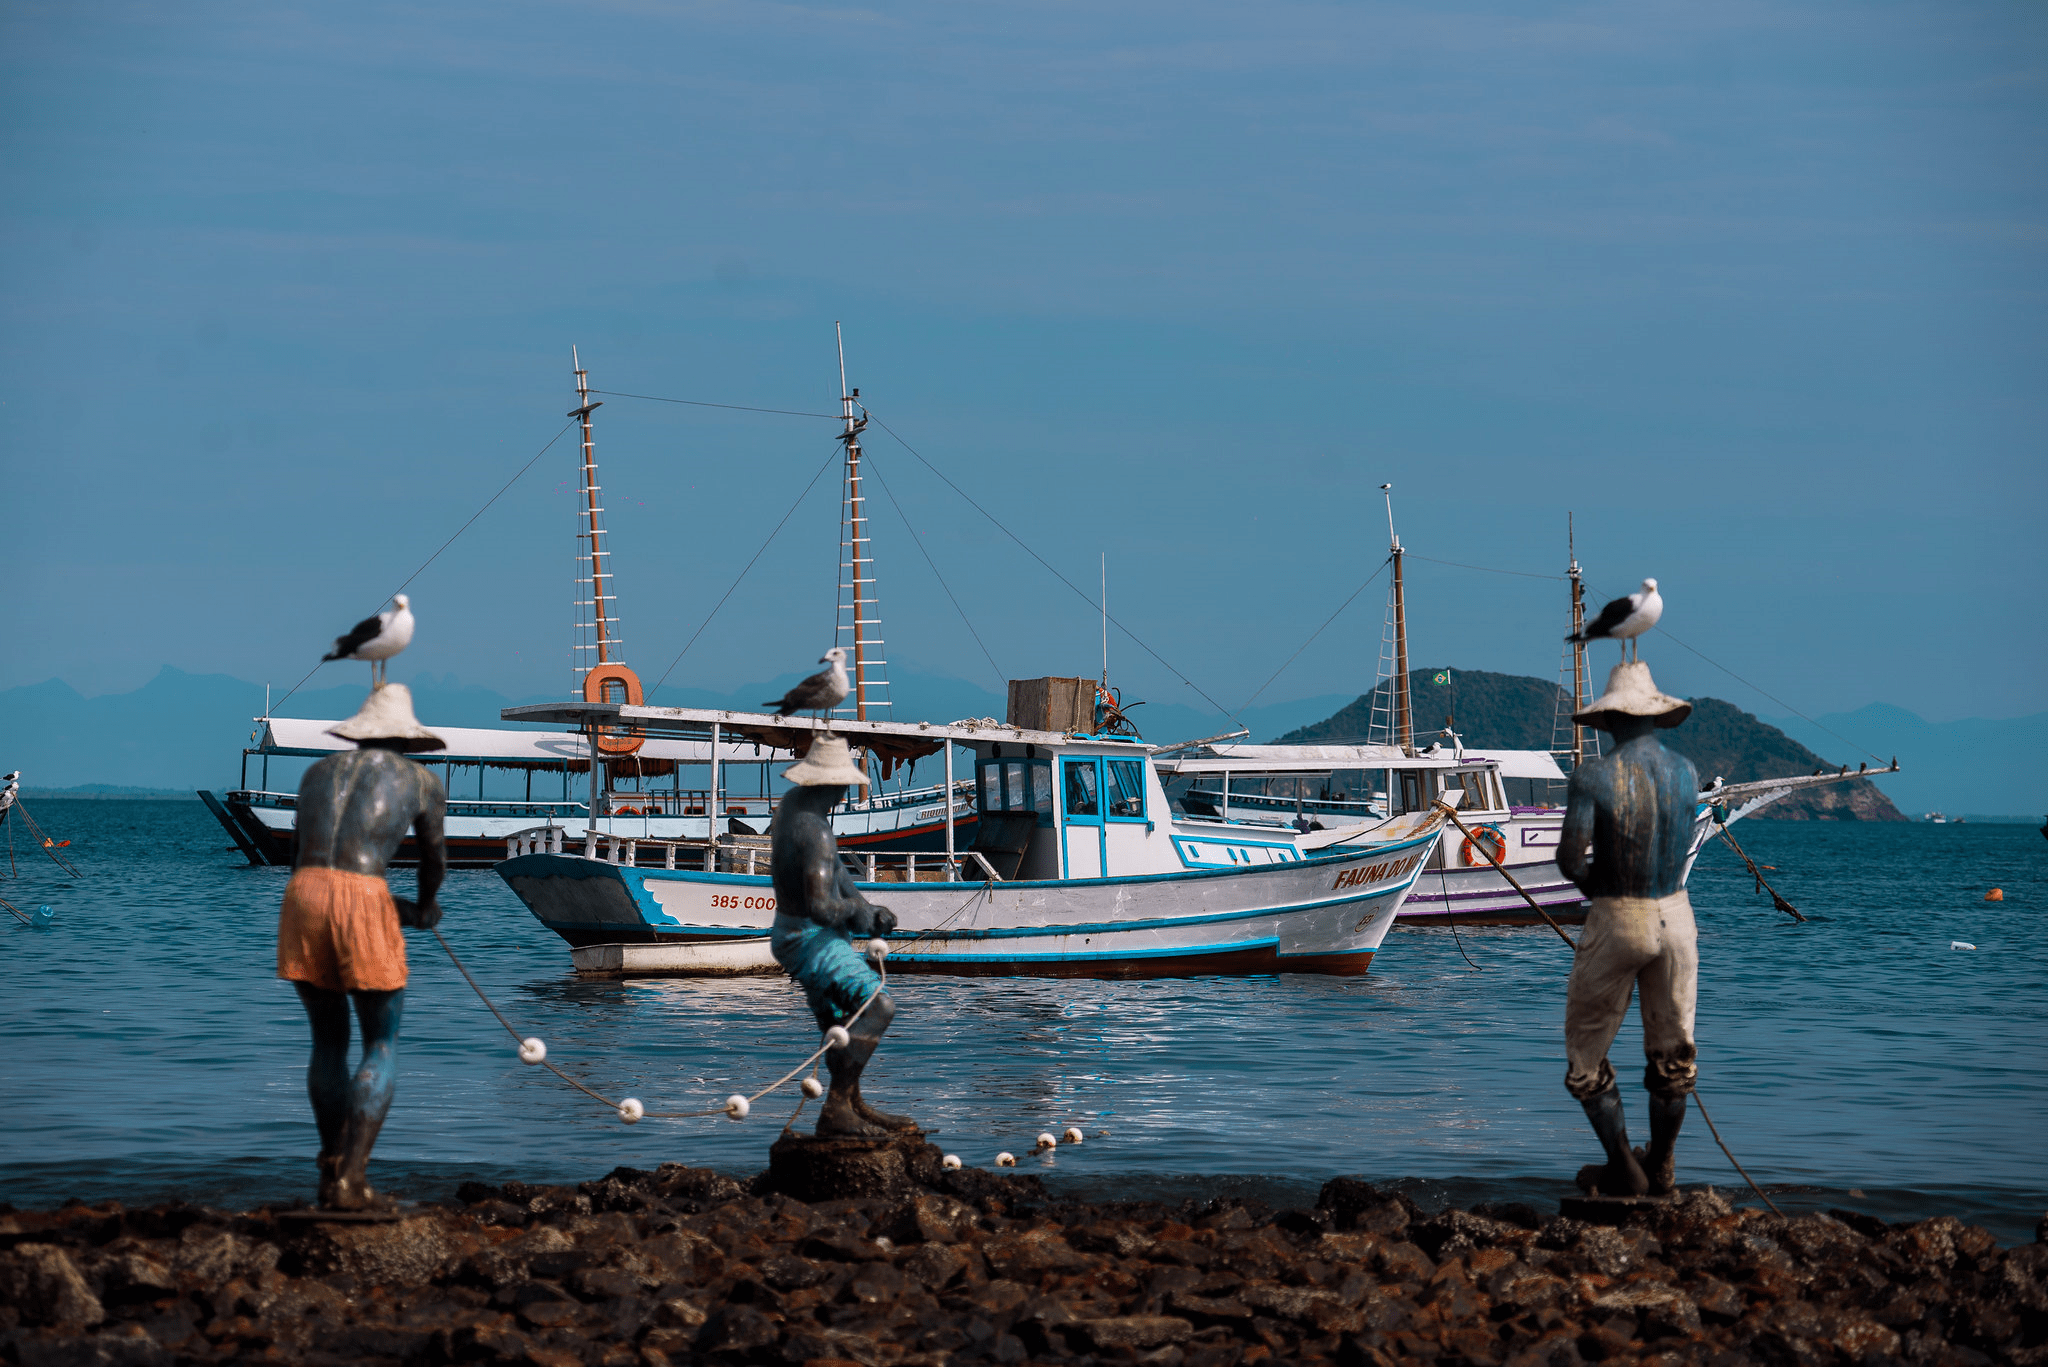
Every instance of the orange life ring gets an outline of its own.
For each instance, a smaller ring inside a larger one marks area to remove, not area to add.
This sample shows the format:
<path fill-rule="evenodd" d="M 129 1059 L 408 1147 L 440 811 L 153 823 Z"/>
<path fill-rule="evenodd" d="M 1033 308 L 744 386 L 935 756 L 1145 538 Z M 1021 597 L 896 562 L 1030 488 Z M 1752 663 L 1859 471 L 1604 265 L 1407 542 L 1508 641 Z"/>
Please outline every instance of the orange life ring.
<path fill-rule="evenodd" d="M 624 685 L 627 706 L 642 706 L 644 696 L 642 684 L 636 673 L 623 664 L 607 663 L 592 667 L 584 676 L 582 688 L 584 700 L 595 703 L 606 701 L 605 684 L 616 679 Z M 595 736 L 596 749 L 604 754 L 621 755 L 636 753 L 643 745 L 646 737 L 617 729 L 607 730 L 600 727 Z"/>
<path fill-rule="evenodd" d="M 1465 867 L 1491 866 L 1492 862 L 1477 846 L 1481 844 L 1491 846 L 1494 859 L 1504 864 L 1507 852 L 1507 843 L 1501 831 L 1495 827 L 1483 825 L 1473 828 L 1462 844 L 1460 854 Z"/>

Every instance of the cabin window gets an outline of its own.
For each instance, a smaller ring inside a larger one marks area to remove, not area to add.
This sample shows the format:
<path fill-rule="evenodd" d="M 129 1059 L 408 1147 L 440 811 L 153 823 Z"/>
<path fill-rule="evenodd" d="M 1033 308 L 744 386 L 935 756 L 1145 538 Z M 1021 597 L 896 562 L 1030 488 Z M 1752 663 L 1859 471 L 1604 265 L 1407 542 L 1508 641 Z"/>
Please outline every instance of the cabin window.
<path fill-rule="evenodd" d="M 1030 775 L 1033 808 L 1040 816 L 1049 820 L 1052 812 L 1052 795 L 1051 766 L 1045 763 L 1030 765 Z"/>
<path fill-rule="evenodd" d="M 1420 811 L 1425 805 L 1423 794 L 1423 776 L 1420 771 L 1412 770 L 1399 771 L 1401 799 L 1401 812 L 1406 813 Z"/>
<path fill-rule="evenodd" d="M 1064 780 L 1065 810 L 1069 817 L 1098 817 L 1100 813 L 1097 792 L 1097 774 L 1095 760 L 1067 760 L 1064 765 Z"/>
<path fill-rule="evenodd" d="M 1109 801 L 1109 817 L 1141 821 L 1145 815 L 1144 761 L 1135 759 L 1110 759 L 1105 762 L 1108 780 L 1106 795 Z"/>
<path fill-rule="evenodd" d="M 992 764 L 983 767 L 981 777 L 981 810 L 991 812 L 1001 810 L 1002 804 L 1001 799 L 1000 766 Z"/>

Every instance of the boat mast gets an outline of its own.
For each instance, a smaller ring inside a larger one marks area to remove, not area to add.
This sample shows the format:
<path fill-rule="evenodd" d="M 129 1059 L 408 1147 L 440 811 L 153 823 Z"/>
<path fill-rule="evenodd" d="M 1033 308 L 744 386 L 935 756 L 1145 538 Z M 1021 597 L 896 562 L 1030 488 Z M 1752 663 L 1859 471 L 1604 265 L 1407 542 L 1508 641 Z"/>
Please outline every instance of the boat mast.
<path fill-rule="evenodd" d="M 1405 620 L 1405 593 L 1403 573 L 1404 550 L 1395 531 L 1391 503 L 1391 483 L 1381 485 L 1386 501 L 1392 565 L 1392 602 L 1395 636 L 1395 689 L 1396 729 L 1395 742 L 1405 755 L 1413 755 L 1413 721 L 1407 634 Z"/>
<path fill-rule="evenodd" d="M 887 696 L 872 696 L 886 691 L 885 660 L 880 656 L 879 613 L 862 482 L 860 434 L 869 422 L 864 410 L 857 415 L 859 390 L 847 388 L 842 327 L 835 321 L 841 383 L 843 430 L 838 439 L 846 446 L 842 521 L 844 558 L 842 562 L 835 645 L 850 646 L 853 663 L 850 702 L 834 710 L 834 715 L 851 715 L 857 720 L 870 720 L 870 707 L 879 711 L 889 707 Z"/>
<path fill-rule="evenodd" d="M 572 345 L 572 360 L 580 405 L 567 416 L 579 419 L 582 433 L 584 530 L 578 536 L 588 542 L 589 577 L 578 577 L 577 584 L 589 583 L 591 599 L 574 603 L 579 610 L 588 605 L 594 643 L 577 642 L 576 651 L 595 651 L 594 661 L 577 660 L 574 671 L 579 680 L 595 666 L 614 663 L 619 659 L 621 642 L 613 635 L 616 624 L 616 598 L 608 563 L 610 553 L 604 545 L 605 531 L 600 503 L 591 414 L 603 402 L 591 400 L 586 370 L 580 366 L 580 356 Z"/>
<path fill-rule="evenodd" d="M 1583 710 L 1588 689 L 1586 643 L 1575 639 L 1572 643 L 1573 667 L 1572 703 L 1573 715 L 1571 752 L 1574 771 L 1583 762 L 1588 729 L 1577 722 L 1577 714 Z M 1577 638 L 1583 631 L 1585 620 L 1582 569 L 1576 558 L 1574 516 L 1568 511 L 1568 545 L 1572 635 Z"/>

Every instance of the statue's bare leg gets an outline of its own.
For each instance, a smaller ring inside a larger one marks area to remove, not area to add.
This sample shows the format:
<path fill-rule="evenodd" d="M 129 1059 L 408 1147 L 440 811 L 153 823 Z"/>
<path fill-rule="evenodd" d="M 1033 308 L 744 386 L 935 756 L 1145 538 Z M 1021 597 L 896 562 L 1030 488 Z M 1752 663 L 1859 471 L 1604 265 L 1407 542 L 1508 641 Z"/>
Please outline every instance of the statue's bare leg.
<path fill-rule="evenodd" d="M 351 1036 L 347 995 L 299 981 L 293 984 L 308 1015 L 312 1033 L 312 1050 L 307 1073 L 307 1088 L 319 1135 L 320 1204 L 330 1205 L 332 1175 L 339 1165 L 343 1132 L 349 1108 L 348 1052 Z"/>
<path fill-rule="evenodd" d="M 322 1205 L 338 1209 L 361 1210 L 378 1203 L 378 1197 L 366 1180 L 367 1161 L 395 1096 L 395 1048 L 402 1017 L 404 992 L 351 992 L 364 1042 L 362 1061 L 348 1084 L 346 1117 L 335 1147 L 331 1180 L 327 1160 L 323 1155 Z"/>

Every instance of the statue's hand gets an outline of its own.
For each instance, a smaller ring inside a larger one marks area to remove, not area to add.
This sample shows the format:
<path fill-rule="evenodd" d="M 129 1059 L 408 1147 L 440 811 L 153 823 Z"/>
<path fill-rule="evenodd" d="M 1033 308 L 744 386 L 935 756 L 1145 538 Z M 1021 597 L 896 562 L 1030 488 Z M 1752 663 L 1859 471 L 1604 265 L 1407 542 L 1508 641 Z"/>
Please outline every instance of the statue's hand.
<path fill-rule="evenodd" d="M 876 906 L 873 912 L 871 934 L 887 937 L 897 929 L 897 919 L 891 910 L 885 907 Z"/>
<path fill-rule="evenodd" d="M 443 911 L 435 900 L 422 905 L 409 898 L 393 897 L 401 927 L 420 929 L 434 929 L 442 919 Z"/>

